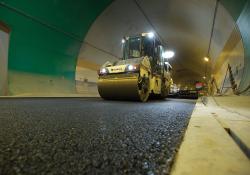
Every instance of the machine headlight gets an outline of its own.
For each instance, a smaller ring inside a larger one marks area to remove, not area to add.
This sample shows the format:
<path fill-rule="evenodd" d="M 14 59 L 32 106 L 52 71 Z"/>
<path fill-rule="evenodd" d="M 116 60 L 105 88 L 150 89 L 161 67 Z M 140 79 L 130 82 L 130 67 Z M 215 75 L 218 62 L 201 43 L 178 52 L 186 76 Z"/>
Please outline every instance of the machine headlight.
<path fill-rule="evenodd" d="M 127 71 L 135 71 L 139 70 L 139 65 L 128 65 L 127 67 Z"/>
<path fill-rule="evenodd" d="M 101 68 L 99 72 L 99 74 L 102 74 L 100 75 L 108 73 L 107 69 L 105 68 Z"/>
<path fill-rule="evenodd" d="M 129 65 L 128 68 L 129 72 L 130 71 L 134 70 L 134 66 L 133 65 Z"/>

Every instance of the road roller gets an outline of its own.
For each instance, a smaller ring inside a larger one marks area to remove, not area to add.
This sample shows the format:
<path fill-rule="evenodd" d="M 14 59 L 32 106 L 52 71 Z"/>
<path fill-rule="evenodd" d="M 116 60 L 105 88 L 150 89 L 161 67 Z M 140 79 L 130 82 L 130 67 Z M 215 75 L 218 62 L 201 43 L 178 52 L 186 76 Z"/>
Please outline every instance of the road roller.
<path fill-rule="evenodd" d="M 151 95 L 157 97 L 162 98 L 166 98 L 170 90 L 170 87 L 172 83 L 171 72 L 172 68 L 170 64 L 163 57 L 164 50 L 159 38 L 152 33 L 143 33 L 138 35 L 125 37 L 122 40 L 123 53 L 123 57 L 119 60 L 112 62 L 108 61 L 100 67 L 100 69 L 98 72 L 98 79 L 97 83 L 98 89 L 100 95 L 103 99 L 112 100 L 137 100 L 142 102 L 146 102 Z"/>

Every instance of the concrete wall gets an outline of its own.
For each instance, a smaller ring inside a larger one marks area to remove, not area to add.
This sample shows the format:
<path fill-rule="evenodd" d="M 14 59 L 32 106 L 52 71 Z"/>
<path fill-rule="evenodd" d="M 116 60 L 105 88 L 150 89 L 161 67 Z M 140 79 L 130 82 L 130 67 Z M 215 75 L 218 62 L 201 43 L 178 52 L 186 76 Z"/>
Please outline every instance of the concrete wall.
<path fill-rule="evenodd" d="M 99 96 L 99 94 L 97 88 L 97 70 L 94 70 L 90 68 L 87 66 L 81 64 L 82 66 L 77 66 L 76 73 L 76 89 L 77 93 L 82 94 L 85 96 Z M 80 63 L 78 64 L 79 65 L 80 65 Z"/>
<path fill-rule="evenodd" d="M 0 96 L 7 95 L 8 85 L 8 57 L 9 39 L 9 33 L 8 33 L 0 29 Z"/>
<path fill-rule="evenodd" d="M 231 87 L 231 84 L 229 78 L 228 67 L 228 63 L 231 66 L 234 78 L 235 78 L 235 83 L 239 86 L 242 79 L 244 67 L 244 49 L 242 41 L 243 40 L 239 40 L 235 45 L 234 47 L 230 48 L 230 50 L 229 50 L 225 47 L 218 58 L 217 59 L 214 68 L 213 75 L 216 80 L 218 85 L 219 85 L 219 88 L 223 94 L 233 94 L 233 92 L 231 88 L 225 88 L 227 87 Z"/>
<path fill-rule="evenodd" d="M 229 78 L 229 74 L 227 73 L 228 63 L 232 68 L 233 72 L 237 85 L 239 86 L 243 74 L 244 62 L 244 50 L 240 32 L 236 23 L 231 15 L 230 15 L 222 4 L 219 4 L 216 17 L 214 31 L 212 39 L 210 55 L 212 59 L 211 63 L 212 65 L 212 69 L 211 71 L 212 75 L 215 79 L 219 89 L 222 90 L 222 94 L 232 94 L 233 92 L 231 88 L 224 88 L 231 86 Z M 216 92 L 215 88 L 213 91 Z"/>
<path fill-rule="evenodd" d="M 72 92 L 75 92 L 75 80 L 71 80 L 62 76 L 48 75 L 32 73 L 28 73 L 21 71 L 15 71 L 11 70 L 7 73 L 9 74 L 8 79 L 9 77 L 9 95 L 16 96 L 50 96 L 64 94 L 72 94 Z"/>
<path fill-rule="evenodd" d="M 76 89 L 77 93 L 78 93 L 85 96 L 99 96 L 99 94 L 97 88 L 97 71 L 99 70 L 100 66 L 100 64 L 98 64 L 90 60 L 86 59 L 85 58 L 84 56 L 80 54 L 78 58 L 78 60 L 76 70 L 76 78 L 75 76 L 76 82 Z M 86 48 L 85 47 L 83 48 L 82 46 L 80 53 L 82 53 L 82 50 Z M 86 53 L 90 53 L 88 52 L 83 52 Z M 102 55 L 101 52 L 100 55 Z M 87 57 L 90 58 L 92 57 Z"/>

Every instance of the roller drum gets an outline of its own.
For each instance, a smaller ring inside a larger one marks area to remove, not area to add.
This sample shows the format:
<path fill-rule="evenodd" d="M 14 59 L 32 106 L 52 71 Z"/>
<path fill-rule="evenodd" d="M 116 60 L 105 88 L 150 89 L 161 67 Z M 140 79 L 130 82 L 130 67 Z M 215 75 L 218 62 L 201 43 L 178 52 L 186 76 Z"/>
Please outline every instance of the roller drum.
<path fill-rule="evenodd" d="M 100 77 L 98 81 L 98 90 L 101 97 L 105 99 L 119 99 L 136 100 L 140 100 L 138 84 L 138 79 L 139 75 L 137 74 L 120 74 L 116 75 L 108 75 Z"/>

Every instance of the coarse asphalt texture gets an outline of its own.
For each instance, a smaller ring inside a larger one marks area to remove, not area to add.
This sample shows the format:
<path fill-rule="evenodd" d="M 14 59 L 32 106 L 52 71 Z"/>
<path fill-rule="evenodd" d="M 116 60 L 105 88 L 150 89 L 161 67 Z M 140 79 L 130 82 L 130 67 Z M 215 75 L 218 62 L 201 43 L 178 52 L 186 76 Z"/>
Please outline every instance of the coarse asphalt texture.
<path fill-rule="evenodd" d="M 22 98 L 18 99 L 0 99 L 0 175 L 19 174 L 27 175 L 32 174 L 145 174 L 149 175 L 160 174 L 168 174 L 170 170 L 174 155 L 180 144 L 195 104 L 195 100 L 176 99 L 152 100 L 146 103 L 123 101 L 105 101 L 99 98 Z"/>

